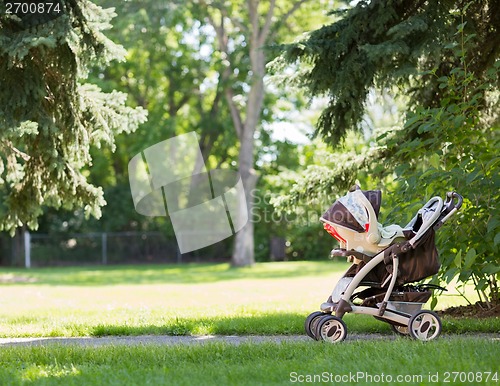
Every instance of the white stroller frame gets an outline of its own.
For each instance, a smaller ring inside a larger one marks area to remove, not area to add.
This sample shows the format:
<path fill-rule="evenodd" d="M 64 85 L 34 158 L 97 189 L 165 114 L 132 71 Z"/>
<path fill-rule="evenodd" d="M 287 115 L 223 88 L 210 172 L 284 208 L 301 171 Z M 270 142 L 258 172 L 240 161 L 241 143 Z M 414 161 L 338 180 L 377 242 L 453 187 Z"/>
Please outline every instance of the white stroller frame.
<path fill-rule="evenodd" d="M 307 334 L 314 339 L 332 342 L 338 342 L 344 340 L 347 334 L 346 326 L 342 319 L 345 313 L 362 314 L 371 315 L 380 320 L 389 323 L 395 332 L 402 335 L 408 335 L 418 340 L 427 341 L 437 338 L 441 331 L 441 321 L 437 314 L 428 310 L 421 310 L 423 303 L 416 303 L 393 302 L 389 300 L 397 282 L 400 253 L 405 253 L 416 248 L 424 236 L 433 229 L 438 229 L 461 207 L 463 200 L 462 196 L 454 192 L 448 192 L 444 203 L 440 197 L 433 197 L 423 206 L 405 228 L 405 230 L 412 230 L 417 227 L 415 235 L 409 240 L 399 243 L 391 244 L 390 258 L 392 258 L 392 271 L 382 284 L 385 295 L 381 303 L 377 303 L 377 308 L 353 304 L 351 300 L 355 290 L 361 285 L 364 278 L 380 263 L 387 262 L 388 248 L 380 251 L 374 256 L 352 277 L 343 277 L 337 284 L 329 300 L 321 305 L 321 310 L 310 314 L 306 320 L 305 327 Z M 453 203 L 456 198 L 457 204 Z"/>

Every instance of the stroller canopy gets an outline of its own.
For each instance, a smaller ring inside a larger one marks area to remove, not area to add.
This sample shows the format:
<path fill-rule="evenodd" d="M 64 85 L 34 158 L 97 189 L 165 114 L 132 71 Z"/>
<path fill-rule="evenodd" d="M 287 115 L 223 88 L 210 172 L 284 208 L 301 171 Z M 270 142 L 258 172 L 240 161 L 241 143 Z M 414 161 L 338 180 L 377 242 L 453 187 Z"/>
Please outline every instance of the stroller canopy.
<path fill-rule="evenodd" d="M 367 224 L 369 224 L 369 216 L 365 207 L 356 197 L 351 190 L 344 196 L 340 198 L 322 215 L 322 219 L 355 231 L 359 233 L 367 232 Z M 377 218 L 380 210 L 381 202 L 381 190 L 370 190 L 368 191 L 362 191 L 363 195 L 367 198 L 373 208 L 374 211 Z"/>

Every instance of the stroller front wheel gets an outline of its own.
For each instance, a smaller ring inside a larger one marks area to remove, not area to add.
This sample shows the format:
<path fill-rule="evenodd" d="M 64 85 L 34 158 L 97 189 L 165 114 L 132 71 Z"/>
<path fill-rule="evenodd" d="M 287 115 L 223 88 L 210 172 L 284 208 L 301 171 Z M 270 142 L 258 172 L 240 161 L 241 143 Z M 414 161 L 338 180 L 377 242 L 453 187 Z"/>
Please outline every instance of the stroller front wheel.
<path fill-rule="evenodd" d="M 337 343 L 342 341 L 346 338 L 347 334 L 347 328 L 345 322 L 341 319 L 335 316 L 331 315 L 326 315 L 321 318 L 318 322 L 316 330 L 316 337 L 330 343 Z"/>
<path fill-rule="evenodd" d="M 319 339 L 315 334 L 317 325 L 320 318 L 326 315 L 326 314 L 320 311 L 317 311 L 312 313 L 306 318 L 304 326 L 306 334 L 311 338 L 315 340 L 319 340 Z"/>
<path fill-rule="evenodd" d="M 432 340 L 436 338 L 440 335 L 442 327 L 441 321 L 439 317 L 435 312 L 427 310 L 422 310 L 413 315 L 410 319 L 408 325 L 408 329 L 411 337 L 423 341 L 428 341 Z"/>

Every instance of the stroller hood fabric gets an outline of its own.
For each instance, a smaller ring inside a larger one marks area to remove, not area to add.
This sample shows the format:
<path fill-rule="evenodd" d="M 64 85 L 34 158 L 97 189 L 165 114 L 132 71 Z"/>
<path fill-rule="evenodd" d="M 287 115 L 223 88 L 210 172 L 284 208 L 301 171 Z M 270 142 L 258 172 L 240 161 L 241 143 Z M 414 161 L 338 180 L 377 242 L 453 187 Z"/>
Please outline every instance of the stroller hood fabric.
<path fill-rule="evenodd" d="M 335 224 L 348 228 L 362 234 L 366 230 L 365 226 L 369 221 L 368 215 L 364 207 L 351 192 L 340 198 L 323 214 L 322 218 Z M 377 217 L 379 213 L 381 204 L 381 191 L 377 190 L 370 191 L 362 191 L 363 195 L 367 198 L 372 206 Z"/>

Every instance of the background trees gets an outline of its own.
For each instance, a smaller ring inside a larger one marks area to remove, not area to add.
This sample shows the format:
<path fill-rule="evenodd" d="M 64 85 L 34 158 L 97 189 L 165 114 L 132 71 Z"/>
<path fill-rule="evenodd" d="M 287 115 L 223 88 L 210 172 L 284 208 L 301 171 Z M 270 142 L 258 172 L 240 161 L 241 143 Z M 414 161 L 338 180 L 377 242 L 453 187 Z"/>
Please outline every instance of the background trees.
<path fill-rule="evenodd" d="M 369 92 L 374 87 L 407 96 L 404 125 L 392 129 L 375 131 L 362 152 L 345 159 L 339 158 L 340 169 L 314 178 L 327 186 L 334 186 L 346 169 L 359 178 L 368 174 L 371 185 L 384 185 L 394 197 L 393 201 L 385 204 L 394 207 L 388 218 L 403 214 L 398 222 L 404 223 L 424 198 L 453 189 L 464 195 L 465 204 L 460 216 L 440 231 L 443 259 L 440 279 L 448 283 L 457 276 L 463 282 L 471 279 L 486 301 L 498 302 L 498 256 L 500 240 L 498 197 L 500 159 L 497 150 L 500 141 L 498 100 L 499 68 L 499 3 L 495 1 L 475 2 L 416 2 L 409 5 L 401 1 L 363 1 L 342 13 L 339 20 L 312 33 L 300 43 L 288 46 L 283 56 L 284 63 L 299 63 L 303 71 L 294 79 L 313 95 L 327 94 L 329 102 L 318 123 L 318 132 L 333 145 L 351 129 L 360 130 Z M 297 189 L 305 185 L 312 193 L 319 184 L 299 182 Z"/>
<path fill-rule="evenodd" d="M 198 132 L 205 161 L 212 168 L 242 166 L 242 174 L 248 179 L 263 150 L 254 147 L 254 141 L 269 142 L 269 136 L 259 124 L 263 121 L 270 123 L 275 119 L 273 105 L 281 91 L 264 92 L 265 65 L 271 44 L 303 31 L 323 13 L 319 3 L 300 1 L 294 3 L 275 1 L 269 6 L 254 0 L 242 5 L 235 2 L 208 2 L 184 3 L 173 1 L 120 1 L 105 0 L 97 2 L 103 9 L 90 2 L 62 2 L 66 13 L 56 20 L 23 27 L 15 17 L 2 17 L 2 53 L 13 62 L 18 59 L 33 61 L 33 54 L 38 57 L 38 83 L 32 83 L 32 77 L 23 82 L 6 61 L 2 80 L 19 98 L 3 93 L 6 122 L 9 117 L 27 126 L 13 128 L 2 144 L 6 146 L 4 175 L 9 182 L 3 185 L 6 197 L 3 215 L 7 229 L 28 223 L 35 229 L 40 215 L 42 231 L 143 230 L 162 229 L 168 233 L 168 220 L 143 218 L 135 214 L 129 194 L 127 167 L 128 160 L 139 151 L 171 136 L 193 130 Z M 22 106 L 43 101 L 46 96 L 43 83 L 49 80 L 53 82 L 48 88 L 53 95 L 52 103 L 42 106 L 50 120 L 55 105 L 69 119 L 43 131 L 36 128 L 44 118 L 25 108 L 26 117 L 11 107 L 33 91 L 34 97 Z M 244 255 L 243 260 L 234 258 L 236 266 L 254 262 L 252 231 L 236 255 Z M 120 131 L 132 132 L 144 119 L 146 109 L 150 120 L 139 127 L 133 135 L 113 137 Z M 99 221 L 83 220 L 91 211 L 98 216 L 105 201 L 104 215 Z M 88 74 L 95 87 L 77 86 Z M 44 140 L 43 146 L 35 145 L 33 151 L 44 155 L 37 158 L 25 150 Z M 56 55 L 68 55 L 53 67 L 50 61 Z M 45 65 L 58 71 L 53 78 L 44 73 Z M 248 188 L 249 205 L 256 182 L 255 178 Z M 127 91 L 129 108 L 124 107 L 125 95 L 114 90 Z M 126 55 L 127 62 L 111 63 L 113 58 L 123 59 Z M 63 174 L 52 171 L 58 161 Z M 31 181 L 26 177 L 24 171 L 36 174 Z M 110 24 L 113 13 L 108 7 L 115 7 L 117 15 Z M 127 52 L 113 42 L 123 44 Z M 100 146 L 101 141 L 113 146 Z M 28 67 L 18 63 L 18 69 Z M 290 143 L 283 147 L 294 148 Z M 244 127 L 250 128 L 242 135 Z"/>
<path fill-rule="evenodd" d="M 124 3 L 111 0 L 99 1 L 104 7 L 116 7 L 118 15 L 109 36 L 128 48 L 127 62 L 96 72 L 97 81 L 105 89 L 127 89 L 131 103 L 149 109 L 149 119 L 133 136 L 118 140 L 118 155 L 113 162 L 110 173 L 117 176 L 113 184 L 128 183 L 123 162 L 142 149 L 175 134 L 196 130 L 200 137 L 203 156 L 210 167 L 238 167 L 246 188 L 250 218 L 252 214 L 254 190 L 260 188 L 255 170 L 255 161 L 263 151 L 255 146 L 255 140 L 265 143 L 269 137 L 260 123 L 274 121 L 274 103 L 284 92 L 276 88 L 267 93 L 265 85 L 266 63 L 274 56 L 269 47 L 278 42 L 289 41 L 323 17 L 322 7 L 328 2 L 289 1 L 273 1 L 269 3 L 251 0 L 244 3 L 199 1 L 187 4 L 173 1 L 131 1 Z M 234 265 L 251 265 L 254 261 L 254 224 L 251 222 L 235 236 L 235 246 L 232 260 Z M 144 219 L 140 223 L 147 224 L 149 219 Z"/>
<path fill-rule="evenodd" d="M 2 184 L 0 190 L 3 227 L 11 230 L 25 223 L 36 228 L 36 219 L 45 211 L 43 226 L 54 226 L 62 216 L 45 207 L 77 209 L 66 215 L 81 219 L 84 213 L 98 215 L 105 196 L 109 204 L 100 223 L 73 221 L 75 228 L 118 230 L 164 228 L 169 221 L 144 219 L 135 214 L 128 191 L 127 162 L 139 151 L 175 134 L 197 130 L 206 162 L 211 168 L 239 166 L 248 193 L 255 188 L 276 191 L 282 207 L 302 196 L 320 213 L 327 204 L 317 196 L 341 194 L 356 179 L 370 187 L 381 186 L 391 199 L 385 203 L 387 220 L 404 223 L 427 196 L 454 189 L 467 197 L 461 217 L 441 232 L 444 264 L 441 279 L 449 281 L 458 274 L 463 281 L 470 277 L 491 300 L 498 298 L 496 258 L 500 242 L 498 216 L 498 106 L 499 2 L 444 2 L 362 1 L 331 16 L 332 23 L 316 30 L 298 43 L 284 46 L 282 58 L 273 62 L 283 78 L 315 95 L 326 95 L 327 105 L 318 121 L 318 133 L 331 144 L 343 143 L 345 147 L 328 152 L 319 144 L 299 147 L 289 143 L 273 143 L 266 127 L 279 119 L 280 97 L 303 107 L 294 91 L 281 83 L 268 86 L 268 62 L 275 57 L 277 44 L 293 41 L 301 32 L 318 27 L 329 2 L 295 1 L 199 1 L 184 3 L 173 1 L 130 1 L 100 0 L 99 4 L 118 9 L 113 29 L 108 30 L 111 14 L 90 2 L 63 2 L 65 14 L 51 20 L 25 20 L 3 15 L 0 19 L 0 78 L 6 91 L 0 95 L 0 135 Z M 272 234 L 287 235 L 290 252 L 300 258 L 317 254 L 311 247 L 321 231 L 309 223 L 304 226 L 281 223 L 258 225 L 259 246 Z M 396 94 L 405 106 L 403 123 L 380 127 L 366 118 L 367 103 L 376 88 L 381 95 Z M 237 238 L 233 261 L 236 266 L 254 262 L 253 222 Z M 114 138 L 116 133 L 133 131 L 145 118 L 146 109 L 150 120 L 131 135 Z M 293 240 L 294 234 L 310 236 L 308 243 Z M 126 47 L 127 53 L 104 36 L 103 32 Z M 112 59 L 126 57 L 128 62 L 109 65 Z M 81 82 L 90 72 L 94 86 Z M 125 107 L 125 95 L 113 90 L 127 91 L 129 108 Z M 255 209 L 270 208 L 262 199 Z M 280 179 L 273 176 L 281 169 L 287 169 Z M 249 199 L 259 194 L 248 194 L 250 213 L 254 202 Z M 345 136 L 352 128 L 359 133 Z"/>
<path fill-rule="evenodd" d="M 305 3 L 312 3 L 305 0 L 285 1 L 272 0 L 265 2 L 258 0 L 246 0 L 243 5 L 239 2 L 222 2 L 201 0 L 197 2 L 206 12 L 203 21 L 208 23 L 214 30 L 218 43 L 215 51 L 222 58 L 223 70 L 219 75 L 219 80 L 223 84 L 225 101 L 230 110 L 233 126 L 239 142 L 238 157 L 238 168 L 246 192 L 248 217 L 252 217 L 254 203 L 252 196 L 257 184 L 257 176 L 255 172 L 255 135 L 260 129 L 260 123 L 265 106 L 265 97 L 266 93 L 264 80 L 266 73 L 266 67 L 269 57 L 266 47 L 283 39 L 285 32 L 293 31 L 298 27 L 302 29 L 315 14 L 320 14 L 318 6 L 327 2 L 316 2 L 306 8 Z M 236 234 L 232 260 L 233 265 L 238 266 L 252 265 L 254 261 L 254 223 L 250 220 L 243 229 Z"/>

